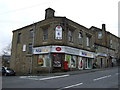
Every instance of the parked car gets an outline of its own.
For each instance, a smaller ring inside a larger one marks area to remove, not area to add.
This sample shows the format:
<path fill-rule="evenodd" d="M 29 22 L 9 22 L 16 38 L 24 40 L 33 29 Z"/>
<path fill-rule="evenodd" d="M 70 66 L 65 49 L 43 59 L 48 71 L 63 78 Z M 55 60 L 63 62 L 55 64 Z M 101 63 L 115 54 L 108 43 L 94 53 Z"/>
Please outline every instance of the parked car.
<path fill-rule="evenodd" d="M 15 71 L 7 67 L 2 67 L 2 75 L 5 76 L 14 76 L 16 74 Z"/>

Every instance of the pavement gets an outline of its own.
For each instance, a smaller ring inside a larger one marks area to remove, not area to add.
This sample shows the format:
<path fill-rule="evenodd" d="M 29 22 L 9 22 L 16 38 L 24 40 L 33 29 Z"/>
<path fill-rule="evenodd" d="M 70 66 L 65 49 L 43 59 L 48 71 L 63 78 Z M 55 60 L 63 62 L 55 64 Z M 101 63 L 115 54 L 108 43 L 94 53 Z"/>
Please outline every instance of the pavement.
<path fill-rule="evenodd" d="M 35 76 L 33 75 L 40 76 L 50 76 L 63 75 L 67 74 L 71 75 L 80 74 L 93 72 L 100 71 L 108 70 L 114 68 L 118 67 L 117 66 L 115 67 L 104 68 L 90 69 L 81 70 L 71 71 L 66 71 L 62 72 L 48 73 L 43 73 L 37 74 L 33 74 L 31 75 L 30 73 L 30 76 Z"/>

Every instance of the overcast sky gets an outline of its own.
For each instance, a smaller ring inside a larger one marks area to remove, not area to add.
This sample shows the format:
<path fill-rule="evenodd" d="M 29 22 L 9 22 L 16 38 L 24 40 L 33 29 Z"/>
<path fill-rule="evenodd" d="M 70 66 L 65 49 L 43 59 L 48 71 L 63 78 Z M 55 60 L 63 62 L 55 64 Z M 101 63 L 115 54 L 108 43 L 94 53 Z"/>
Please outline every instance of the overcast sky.
<path fill-rule="evenodd" d="M 45 17 L 45 9 L 49 7 L 53 8 L 55 11 L 55 16 L 64 16 L 88 28 L 89 28 L 92 26 L 97 26 L 95 27 L 101 28 L 103 23 L 106 24 L 106 30 L 118 36 L 118 1 L 120 0 L 0 0 L 0 40 L 0 55 L 1 53 L 3 48 L 7 46 L 12 40 L 12 31 L 22 27 L 33 23 L 34 22 L 40 21 L 44 19 Z"/>

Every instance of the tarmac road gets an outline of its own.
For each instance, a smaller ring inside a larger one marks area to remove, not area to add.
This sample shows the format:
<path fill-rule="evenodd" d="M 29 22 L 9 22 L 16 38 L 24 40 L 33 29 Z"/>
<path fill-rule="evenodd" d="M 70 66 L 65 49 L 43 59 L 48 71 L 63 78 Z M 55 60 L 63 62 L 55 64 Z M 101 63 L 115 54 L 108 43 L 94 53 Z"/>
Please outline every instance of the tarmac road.
<path fill-rule="evenodd" d="M 113 68 L 101 70 L 92 71 L 90 70 L 86 71 L 86 74 L 85 71 L 81 71 L 79 74 L 79 72 L 75 73 L 77 72 L 65 72 L 61 74 L 62 73 L 57 73 L 57 75 L 55 74 L 40 76 L 16 76 L 2 77 L 2 85 L 3 87 L 1 88 L 56 88 L 56 90 L 61 90 L 69 88 L 114 88 L 114 89 L 115 90 L 115 88 L 119 88 L 118 87 L 118 77 L 119 73 L 118 72 L 118 68 L 116 67 Z"/>

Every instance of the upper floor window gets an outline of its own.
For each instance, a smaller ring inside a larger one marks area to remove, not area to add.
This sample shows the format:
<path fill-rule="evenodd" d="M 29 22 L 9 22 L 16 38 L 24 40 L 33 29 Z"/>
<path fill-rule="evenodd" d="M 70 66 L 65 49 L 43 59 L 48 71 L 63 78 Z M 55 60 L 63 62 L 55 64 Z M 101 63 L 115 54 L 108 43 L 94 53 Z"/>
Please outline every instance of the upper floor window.
<path fill-rule="evenodd" d="M 70 30 L 68 32 L 68 41 L 73 42 L 73 32 L 74 31 Z"/>
<path fill-rule="evenodd" d="M 21 33 L 18 33 L 17 39 L 17 43 L 20 43 L 21 41 Z"/>
<path fill-rule="evenodd" d="M 43 32 L 43 40 L 48 40 L 48 29 L 44 29 Z"/>
<path fill-rule="evenodd" d="M 32 28 L 30 31 L 30 38 L 33 38 L 33 35 L 34 33 Z"/>
<path fill-rule="evenodd" d="M 60 26 L 56 26 L 55 31 L 55 39 L 62 40 L 62 27 Z"/>
<path fill-rule="evenodd" d="M 112 48 L 112 40 L 110 40 L 110 48 Z"/>
<path fill-rule="evenodd" d="M 32 54 L 32 44 L 29 44 L 28 48 L 28 50 L 29 48 L 28 53 Z"/>
<path fill-rule="evenodd" d="M 98 39 L 102 39 L 102 32 L 100 32 L 102 31 L 98 32 Z"/>
<path fill-rule="evenodd" d="M 82 44 L 83 40 L 83 37 L 82 32 L 79 32 L 78 38 L 79 40 L 79 44 Z"/>
<path fill-rule="evenodd" d="M 86 38 L 86 46 L 89 47 L 90 47 L 90 37 L 88 35 Z"/>

